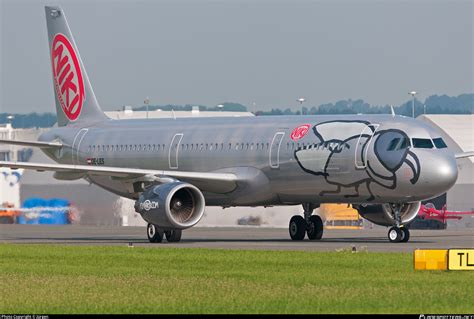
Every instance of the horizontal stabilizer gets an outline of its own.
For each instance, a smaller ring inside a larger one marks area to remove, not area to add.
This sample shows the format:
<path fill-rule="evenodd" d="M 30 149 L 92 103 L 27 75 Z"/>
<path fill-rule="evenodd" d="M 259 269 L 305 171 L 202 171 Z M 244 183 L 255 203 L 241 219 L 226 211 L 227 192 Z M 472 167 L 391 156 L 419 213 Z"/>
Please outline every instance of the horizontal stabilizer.
<path fill-rule="evenodd" d="M 26 146 L 44 148 L 60 148 L 64 146 L 63 144 L 55 142 L 50 142 L 30 141 L 13 140 L 5 139 L 0 139 L 0 144 L 6 144 L 22 146 Z"/>

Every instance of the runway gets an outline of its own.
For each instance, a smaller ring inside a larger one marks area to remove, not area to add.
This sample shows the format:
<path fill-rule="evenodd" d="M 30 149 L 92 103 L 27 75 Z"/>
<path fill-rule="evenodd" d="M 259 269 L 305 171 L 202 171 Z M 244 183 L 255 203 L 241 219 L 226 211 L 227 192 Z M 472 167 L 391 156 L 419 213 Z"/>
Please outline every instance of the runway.
<path fill-rule="evenodd" d="M 389 243 L 387 237 L 387 232 L 384 228 L 364 230 L 325 230 L 323 239 L 319 241 L 292 241 L 289 237 L 287 229 L 277 228 L 244 227 L 222 228 L 206 228 L 196 227 L 183 231 L 182 241 L 178 243 L 168 243 L 164 240 L 162 244 L 152 244 L 147 241 L 145 227 L 103 227 L 74 225 L 58 226 L 36 225 L 0 225 L 0 243 L 29 244 L 96 245 L 127 245 L 131 243 L 138 247 L 161 248 L 165 247 L 188 248 L 246 249 L 277 250 L 330 251 L 336 251 L 354 248 L 359 251 L 386 252 L 411 252 L 416 248 L 433 249 L 460 248 L 474 248 L 474 233 L 473 229 L 447 230 L 411 230 L 411 240 L 407 243 Z"/>

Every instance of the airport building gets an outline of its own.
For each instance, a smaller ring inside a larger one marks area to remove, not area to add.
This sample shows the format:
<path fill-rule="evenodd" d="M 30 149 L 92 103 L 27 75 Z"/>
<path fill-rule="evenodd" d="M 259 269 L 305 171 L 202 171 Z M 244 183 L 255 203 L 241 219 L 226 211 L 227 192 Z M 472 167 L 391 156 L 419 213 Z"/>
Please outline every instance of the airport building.
<path fill-rule="evenodd" d="M 59 181 L 53 178 L 53 174 L 48 172 L 24 171 L 21 177 L 21 184 L 19 188 L 19 199 L 14 199 L 14 195 L 8 195 L 17 202 L 23 202 L 30 197 L 49 198 L 61 198 L 69 200 L 77 209 L 81 224 L 96 225 L 145 225 L 144 221 L 134 210 L 132 200 L 121 198 L 83 180 L 73 181 Z M 287 227 L 289 219 L 294 215 L 303 211 L 300 206 L 265 207 L 242 207 L 223 209 L 219 207 L 208 207 L 202 221 L 196 226 L 213 226 L 260 225 L 270 227 Z M 417 118 L 435 126 L 440 130 L 448 146 L 455 152 L 465 152 L 474 150 L 474 115 L 424 115 Z M 458 161 L 459 175 L 456 185 L 446 194 L 445 199 L 448 209 L 452 211 L 474 211 L 474 158 L 463 158 Z M 249 112 L 203 112 L 196 109 L 192 111 L 152 111 L 148 112 L 142 111 L 136 112 L 130 110 L 106 112 L 108 116 L 115 119 L 138 118 L 162 118 L 185 117 L 218 116 L 254 116 Z M 0 144 L 0 160 L 24 160 L 33 162 L 48 163 L 53 162 L 38 149 L 16 147 Z M 7 125 L 0 128 L 0 138 L 9 138 L 25 140 L 35 140 L 45 129 L 13 129 Z M 449 227 L 474 227 L 474 216 L 466 216 L 460 221 L 448 221 Z M 6 194 L 5 189 L 0 189 L 0 193 Z M 364 221 L 366 225 L 372 224 Z"/>

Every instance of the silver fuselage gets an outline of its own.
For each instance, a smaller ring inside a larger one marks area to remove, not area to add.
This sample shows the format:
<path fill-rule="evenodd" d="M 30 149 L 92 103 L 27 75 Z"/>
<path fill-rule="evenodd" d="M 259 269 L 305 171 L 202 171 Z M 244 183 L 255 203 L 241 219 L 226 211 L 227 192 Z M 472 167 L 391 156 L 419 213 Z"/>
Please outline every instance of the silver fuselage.
<path fill-rule="evenodd" d="M 239 206 L 284 205 L 304 203 L 388 203 L 414 202 L 434 197 L 445 192 L 456 182 L 457 168 L 454 154 L 447 148 L 417 148 L 412 145 L 411 138 L 434 139 L 441 136 L 434 128 L 411 118 L 387 115 L 345 115 L 341 116 L 282 116 L 121 120 L 105 120 L 83 126 L 73 124 L 51 130 L 40 137 L 41 142 L 59 140 L 69 146 L 57 151 L 44 151 L 56 162 L 64 164 L 97 165 L 134 168 L 190 171 L 195 172 L 231 172 L 242 178 L 242 182 L 233 190 L 204 190 L 207 206 Z M 120 179 L 108 177 L 86 176 L 89 181 L 121 196 L 134 198 L 138 195 L 129 191 Z M 388 152 L 389 143 L 408 136 L 409 145 L 401 150 Z M 304 136 L 294 136 L 295 129 L 308 124 L 309 130 Z"/>

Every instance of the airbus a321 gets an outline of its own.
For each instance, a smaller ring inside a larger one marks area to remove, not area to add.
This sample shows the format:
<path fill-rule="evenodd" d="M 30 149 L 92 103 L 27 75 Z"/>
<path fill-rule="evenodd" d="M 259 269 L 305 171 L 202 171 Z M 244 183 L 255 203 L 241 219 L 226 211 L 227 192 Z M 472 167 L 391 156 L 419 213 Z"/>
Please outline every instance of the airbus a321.
<path fill-rule="evenodd" d="M 388 237 L 391 242 L 406 242 L 409 238 L 408 224 L 416 217 L 420 207 L 420 201 L 435 197 L 449 190 L 456 181 L 458 173 L 455 154 L 448 148 L 436 129 L 415 119 L 391 115 L 292 116 L 112 120 L 103 113 L 95 96 L 63 10 L 58 7 L 45 7 L 58 126 L 41 135 L 38 141 L 22 141 L 2 140 L 3 143 L 39 148 L 56 163 L 46 164 L 23 162 L 0 162 L 0 166 L 54 172 L 54 177 L 61 180 L 84 179 L 118 195 L 135 200 L 135 209 L 148 224 L 147 235 L 150 242 L 161 242 L 165 236 L 168 242 L 177 242 L 181 239 L 182 231 L 197 224 L 203 215 L 206 206 L 248 206 L 303 205 L 304 215 L 294 215 L 289 222 L 289 234 L 292 240 L 320 240 L 323 235 L 323 221 L 312 212 L 322 203 L 352 203 L 362 217 L 376 224 L 390 227 Z M 457 157 L 472 156 L 472 153 L 461 153 Z"/>

